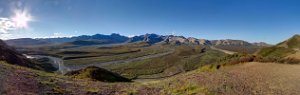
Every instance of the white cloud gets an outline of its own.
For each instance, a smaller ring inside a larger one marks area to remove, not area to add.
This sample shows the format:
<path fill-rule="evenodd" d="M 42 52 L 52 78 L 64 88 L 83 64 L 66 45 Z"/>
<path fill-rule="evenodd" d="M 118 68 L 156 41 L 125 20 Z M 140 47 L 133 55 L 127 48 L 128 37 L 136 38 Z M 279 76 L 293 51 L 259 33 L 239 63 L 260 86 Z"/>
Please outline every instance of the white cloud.
<path fill-rule="evenodd" d="M 0 32 L 0 39 L 8 39 L 13 35 L 11 34 L 6 34 L 2 33 L 2 35 Z"/>
<path fill-rule="evenodd" d="M 11 31 L 12 31 L 16 29 L 14 22 L 10 19 L 8 18 L 1 18 L 0 16 L 0 34 L 8 34 L 10 30 Z"/>

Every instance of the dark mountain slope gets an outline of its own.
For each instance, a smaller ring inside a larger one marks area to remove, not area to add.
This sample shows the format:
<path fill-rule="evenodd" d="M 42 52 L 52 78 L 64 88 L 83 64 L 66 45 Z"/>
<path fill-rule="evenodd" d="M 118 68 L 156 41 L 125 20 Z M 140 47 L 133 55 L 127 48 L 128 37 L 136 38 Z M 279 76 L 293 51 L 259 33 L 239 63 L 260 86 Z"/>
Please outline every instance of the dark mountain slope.
<path fill-rule="evenodd" d="M 0 41 L 0 60 L 2 60 L 8 62 L 8 63 L 27 67 L 35 68 L 35 67 L 34 63 L 33 65 L 31 61 L 26 58 L 26 57 L 19 53 L 15 50 L 7 45 L 1 40 Z"/>
<path fill-rule="evenodd" d="M 44 71 L 51 72 L 55 71 L 57 69 L 54 66 L 49 63 L 38 62 L 37 60 L 31 60 L 27 58 L 22 54 L 18 52 L 13 48 L 5 44 L 4 41 L 0 40 L 0 61 L 4 61 L 10 64 L 22 66 L 30 68 Z"/>

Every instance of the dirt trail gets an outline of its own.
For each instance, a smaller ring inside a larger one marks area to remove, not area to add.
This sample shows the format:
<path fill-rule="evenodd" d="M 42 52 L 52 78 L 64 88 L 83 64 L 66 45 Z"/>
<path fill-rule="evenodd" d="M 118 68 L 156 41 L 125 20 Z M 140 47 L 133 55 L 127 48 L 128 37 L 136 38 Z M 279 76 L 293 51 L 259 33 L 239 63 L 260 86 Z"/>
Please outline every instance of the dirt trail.
<path fill-rule="evenodd" d="M 211 49 L 223 52 L 227 54 L 233 55 L 231 54 L 237 53 L 235 52 L 226 50 L 214 47 L 215 46 L 210 46 Z"/>
<path fill-rule="evenodd" d="M 200 85 L 207 87 L 208 89 L 217 94 L 236 95 L 247 95 L 251 94 L 251 95 L 255 94 L 264 95 L 292 95 L 300 95 L 300 65 L 281 64 L 275 63 L 259 63 L 253 62 L 251 63 L 247 63 L 239 65 L 226 67 L 220 70 L 213 72 L 194 73 L 189 75 L 186 75 L 187 77 L 181 79 L 182 81 L 187 80 L 192 80 Z"/>

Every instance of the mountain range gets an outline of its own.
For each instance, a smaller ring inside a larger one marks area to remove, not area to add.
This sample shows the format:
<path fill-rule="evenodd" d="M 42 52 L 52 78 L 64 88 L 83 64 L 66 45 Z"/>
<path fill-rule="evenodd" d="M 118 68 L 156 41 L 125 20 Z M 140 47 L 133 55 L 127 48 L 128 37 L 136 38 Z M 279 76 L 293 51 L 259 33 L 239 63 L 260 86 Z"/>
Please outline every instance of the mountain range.
<path fill-rule="evenodd" d="M 97 45 L 106 44 L 127 43 L 142 42 L 146 42 L 149 44 L 170 44 L 179 45 L 183 44 L 202 45 L 223 46 L 271 46 L 268 44 L 263 42 L 253 43 L 248 42 L 241 40 L 233 40 L 229 39 L 223 40 L 213 40 L 199 39 L 191 37 L 185 38 L 187 37 L 181 36 L 168 35 L 148 34 L 141 35 L 139 36 L 129 37 L 114 33 L 110 35 L 97 34 L 89 36 L 89 35 L 76 36 L 72 37 L 54 38 L 24 38 L 7 40 L 5 41 L 8 45 L 13 46 L 23 46 L 44 45 L 49 45 L 58 44 L 69 43 L 77 45 Z"/>

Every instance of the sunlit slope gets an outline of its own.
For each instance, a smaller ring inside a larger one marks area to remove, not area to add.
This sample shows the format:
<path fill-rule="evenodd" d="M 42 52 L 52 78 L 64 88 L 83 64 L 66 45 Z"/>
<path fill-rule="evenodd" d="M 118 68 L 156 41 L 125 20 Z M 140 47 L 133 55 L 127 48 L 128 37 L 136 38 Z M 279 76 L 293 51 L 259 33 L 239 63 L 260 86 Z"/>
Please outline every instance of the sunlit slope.
<path fill-rule="evenodd" d="M 225 53 L 215 50 L 210 49 L 209 47 L 203 46 L 175 46 L 177 47 L 172 47 L 174 48 L 174 52 L 170 54 L 164 56 L 146 59 L 144 60 L 134 61 L 129 63 L 123 64 L 113 64 L 105 66 L 105 68 L 107 68 L 111 70 L 129 78 L 146 79 L 150 78 L 151 79 L 166 77 L 172 76 L 177 74 L 182 73 L 196 69 L 199 67 L 209 64 L 213 64 L 217 62 L 218 60 L 226 55 Z"/>
<path fill-rule="evenodd" d="M 274 46 L 270 47 L 264 48 L 258 51 L 256 54 L 259 55 L 266 57 L 279 57 L 281 58 L 286 57 L 290 55 L 295 54 L 297 52 L 299 52 L 300 46 L 300 35 L 294 35 L 293 37 Z"/>

